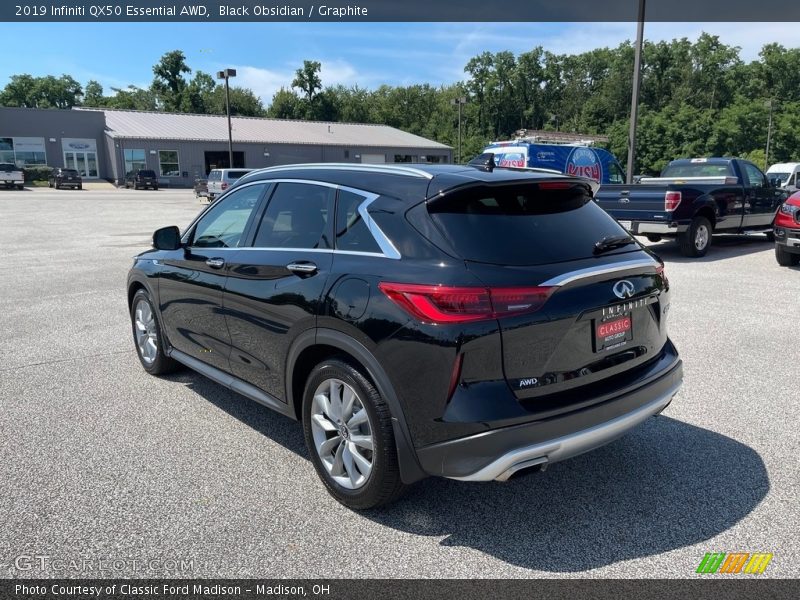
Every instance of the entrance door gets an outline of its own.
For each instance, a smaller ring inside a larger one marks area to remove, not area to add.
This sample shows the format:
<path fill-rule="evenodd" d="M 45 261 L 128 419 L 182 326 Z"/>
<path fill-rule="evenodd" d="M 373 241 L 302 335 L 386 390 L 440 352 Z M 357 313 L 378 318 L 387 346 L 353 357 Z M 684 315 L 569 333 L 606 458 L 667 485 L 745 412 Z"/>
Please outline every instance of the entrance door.
<path fill-rule="evenodd" d="M 98 178 L 97 156 L 95 152 L 67 151 L 64 154 L 64 164 L 66 168 L 77 170 L 83 178 Z"/>

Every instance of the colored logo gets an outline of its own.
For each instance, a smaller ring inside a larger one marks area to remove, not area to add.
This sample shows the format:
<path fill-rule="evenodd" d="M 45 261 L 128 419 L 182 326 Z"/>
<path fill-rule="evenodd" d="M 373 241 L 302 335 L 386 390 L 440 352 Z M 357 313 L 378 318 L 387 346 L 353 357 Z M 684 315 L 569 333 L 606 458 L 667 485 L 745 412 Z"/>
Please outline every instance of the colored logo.
<path fill-rule="evenodd" d="M 773 553 L 727 553 L 719 552 L 717 553 L 706 553 L 696 570 L 696 573 L 705 574 L 715 574 L 719 573 L 736 574 L 742 573 L 751 574 L 763 574 L 773 557 Z"/>
<path fill-rule="evenodd" d="M 496 162 L 497 166 L 502 167 L 522 168 L 526 167 L 525 160 L 525 153 L 517 152 L 513 153 L 496 154 Z"/>
<path fill-rule="evenodd" d="M 567 174 L 591 179 L 599 183 L 602 177 L 602 170 L 600 161 L 598 156 L 592 149 L 580 147 L 574 149 L 570 154 L 567 162 L 566 169 Z"/>

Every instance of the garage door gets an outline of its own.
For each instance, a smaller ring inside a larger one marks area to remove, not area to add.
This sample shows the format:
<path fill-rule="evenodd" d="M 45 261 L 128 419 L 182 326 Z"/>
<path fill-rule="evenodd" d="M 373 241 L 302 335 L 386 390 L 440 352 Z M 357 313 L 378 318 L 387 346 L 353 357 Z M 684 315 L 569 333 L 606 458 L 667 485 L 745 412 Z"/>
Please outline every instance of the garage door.
<path fill-rule="evenodd" d="M 361 154 L 361 163 L 368 164 L 382 164 L 386 162 L 385 154 Z"/>

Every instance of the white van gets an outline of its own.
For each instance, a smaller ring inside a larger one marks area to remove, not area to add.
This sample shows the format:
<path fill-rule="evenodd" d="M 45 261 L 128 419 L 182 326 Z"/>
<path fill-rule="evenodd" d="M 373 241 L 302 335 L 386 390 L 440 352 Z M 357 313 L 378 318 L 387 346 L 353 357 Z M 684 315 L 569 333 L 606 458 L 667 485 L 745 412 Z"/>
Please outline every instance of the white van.
<path fill-rule="evenodd" d="M 766 172 L 767 179 L 771 181 L 776 178 L 780 180 L 779 186 L 793 192 L 798 191 L 800 188 L 798 177 L 800 177 L 800 162 L 793 162 L 791 163 L 778 163 L 770 166 Z"/>
<path fill-rule="evenodd" d="M 209 201 L 213 201 L 215 197 L 223 193 L 241 177 L 253 170 L 253 169 L 236 168 L 238 169 L 214 169 L 209 172 L 207 183 L 208 195 Z"/>

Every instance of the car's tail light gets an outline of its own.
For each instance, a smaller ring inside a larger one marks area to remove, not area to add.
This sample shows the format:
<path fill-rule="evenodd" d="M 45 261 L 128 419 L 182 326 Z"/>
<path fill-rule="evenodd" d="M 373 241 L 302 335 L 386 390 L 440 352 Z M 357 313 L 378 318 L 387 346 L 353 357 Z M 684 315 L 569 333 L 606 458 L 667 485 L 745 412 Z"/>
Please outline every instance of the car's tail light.
<path fill-rule="evenodd" d="M 660 264 L 656 267 L 656 274 L 660 276 L 662 279 L 664 283 L 665 288 L 669 288 L 669 282 L 665 272 L 664 263 Z"/>
<path fill-rule="evenodd" d="M 681 202 L 682 198 L 682 193 L 679 191 L 667 191 L 665 194 L 665 204 L 664 202 L 665 211 L 669 212 L 673 211 L 678 208 Z"/>
<path fill-rule="evenodd" d="M 491 319 L 503 316 L 533 312 L 542 307 L 554 289 L 550 287 L 526 287 L 504 288 L 462 287 L 381 282 L 378 286 L 385 295 L 413 316 L 424 322 L 437 324 L 458 323 Z"/>
<path fill-rule="evenodd" d="M 221 188 L 223 191 L 227 189 L 228 188 L 228 184 L 227 182 L 223 182 L 222 184 L 221 182 Z"/>

